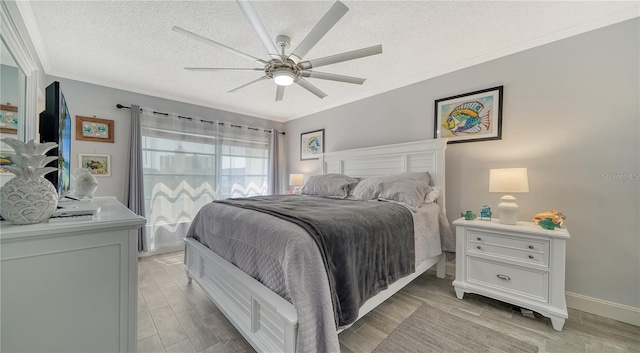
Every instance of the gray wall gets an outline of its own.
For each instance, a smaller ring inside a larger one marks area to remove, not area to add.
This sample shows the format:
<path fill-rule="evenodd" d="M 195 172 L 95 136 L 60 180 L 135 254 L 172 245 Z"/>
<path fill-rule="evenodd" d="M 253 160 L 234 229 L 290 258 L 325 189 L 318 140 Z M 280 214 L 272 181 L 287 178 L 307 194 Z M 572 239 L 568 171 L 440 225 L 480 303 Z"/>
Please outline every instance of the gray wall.
<path fill-rule="evenodd" d="M 528 167 L 530 192 L 516 195 L 520 207 L 519 220 L 530 220 L 535 213 L 554 208 L 563 211 L 567 217 L 566 224 L 572 235 L 567 247 L 566 291 L 634 307 L 640 309 L 640 211 L 639 152 L 640 148 L 639 67 L 640 20 L 634 19 L 435 78 L 356 102 L 285 123 L 290 173 L 316 174 L 320 172 L 318 161 L 299 161 L 300 133 L 325 128 L 326 152 L 345 149 L 429 139 L 433 136 L 434 100 L 504 84 L 503 139 L 496 141 L 449 144 L 446 154 L 446 200 L 449 220 L 455 220 L 463 210 L 478 210 L 484 204 L 498 205 L 501 195 L 488 192 L 489 168 Z"/>
<path fill-rule="evenodd" d="M 115 108 L 118 103 L 128 106 L 135 104 L 162 112 L 171 112 L 187 116 L 191 116 L 230 122 L 261 128 L 273 128 L 282 129 L 282 123 L 194 105 L 97 85 L 47 75 L 47 85 L 54 81 L 59 81 L 72 117 L 72 124 L 71 167 L 73 172 L 79 167 L 78 160 L 78 154 L 107 154 L 111 156 L 112 169 L 110 177 L 97 177 L 99 185 L 95 196 L 116 196 L 119 200 L 124 201 L 130 135 L 130 110 Z M 75 123 L 77 115 L 114 120 L 114 143 L 108 143 L 76 140 Z"/>

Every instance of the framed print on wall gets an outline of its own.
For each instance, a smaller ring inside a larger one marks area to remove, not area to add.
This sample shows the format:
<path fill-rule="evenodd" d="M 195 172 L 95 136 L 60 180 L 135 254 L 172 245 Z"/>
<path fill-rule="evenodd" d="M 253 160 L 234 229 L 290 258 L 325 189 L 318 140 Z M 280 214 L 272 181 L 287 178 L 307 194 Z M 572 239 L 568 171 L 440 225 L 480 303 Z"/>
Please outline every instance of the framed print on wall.
<path fill-rule="evenodd" d="M 79 162 L 80 168 L 86 169 L 92 174 L 96 176 L 110 176 L 110 155 L 84 154 L 79 154 Z"/>
<path fill-rule="evenodd" d="M 76 116 L 76 139 L 79 140 L 114 143 L 114 121 L 112 120 L 93 117 Z"/>
<path fill-rule="evenodd" d="M 324 129 L 303 133 L 301 135 L 301 149 L 300 160 L 308 160 L 319 159 L 319 157 L 324 151 Z"/>
<path fill-rule="evenodd" d="M 496 140 L 501 139 L 503 86 L 496 87 L 441 99 L 435 100 L 434 138 L 449 138 L 448 143 L 456 143 L 477 141 Z"/>
<path fill-rule="evenodd" d="M 18 134 L 18 125 L 19 123 L 17 113 L 19 108 L 9 104 L 5 105 L 0 105 L 0 133 L 14 134 Z"/>
<path fill-rule="evenodd" d="M 16 153 L 12 150 L 10 149 L 4 150 L 0 145 L 0 174 L 14 174 L 5 168 L 7 166 L 13 166 L 14 164 L 10 157 L 7 156 L 6 153 L 12 153 L 10 154 Z"/>

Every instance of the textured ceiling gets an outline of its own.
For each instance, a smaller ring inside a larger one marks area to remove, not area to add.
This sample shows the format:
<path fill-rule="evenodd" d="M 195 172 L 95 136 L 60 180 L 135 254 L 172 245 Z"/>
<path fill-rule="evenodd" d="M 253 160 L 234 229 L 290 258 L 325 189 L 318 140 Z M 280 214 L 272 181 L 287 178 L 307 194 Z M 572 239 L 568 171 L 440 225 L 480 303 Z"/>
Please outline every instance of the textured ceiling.
<path fill-rule="evenodd" d="M 408 1 L 343 1 L 351 9 L 303 59 L 312 59 L 379 44 L 383 45 L 383 54 L 322 67 L 318 71 L 368 78 L 362 86 L 308 78 L 311 82 L 329 95 L 322 100 L 297 85 L 287 87 L 283 101 L 275 102 L 276 86 L 272 81 L 266 80 L 232 93 L 228 91 L 262 76 L 261 72 L 188 72 L 182 67 L 258 67 L 249 60 L 193 40 L 171 30 L 172 26 L 178 26 L 262 59 L 268 60 L 267 52 L 234 1 L 31 1 L 21 4 L 21 10 L 47 74 L 280 121 L 285 121 L 430 78 L 448 72 L 596 28 L 638 16 L 639 2 L 566 2 L 512 1 L 508 2 Z M 291 36 L 293 50 L 332 5 L 333 1 L 255 1 L 254 6 L 266 29 L 273 38 L 280 34 Z"/>

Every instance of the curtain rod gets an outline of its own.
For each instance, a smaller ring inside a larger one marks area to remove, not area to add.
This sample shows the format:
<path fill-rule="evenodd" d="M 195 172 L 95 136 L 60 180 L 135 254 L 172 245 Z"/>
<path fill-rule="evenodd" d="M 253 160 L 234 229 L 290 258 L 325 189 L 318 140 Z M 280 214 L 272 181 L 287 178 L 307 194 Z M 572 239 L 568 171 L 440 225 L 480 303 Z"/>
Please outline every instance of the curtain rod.
<path fill-rule="evenodd" d="M 125 106 L 121 104 L 116 104 L 116 109 L 131 109 L 131 107 Z M 180 119 L 185 119 L 190 121 L 195 119 L 191 117 L 178 115 L 177 117 Z M 201 123 L 206 123 L 213 124 L 216 122 L 209 120 L 199 119 Z M 154 114 L 164 115 L 165 116 L 169 116 L 169 113 L 165 113 L 161 112 L 153 111 Z M 244 126 L 238 125 L 229 123 L 229 127 L 235 127 L 240 128 Z M 247 126 L 247 129 L 258 131 L 261 129 Z M 264 132 L 272 133 L 272 130 L 264 129 L 263 128 Z M 227 124 L 223 122 L 218 122 L 218 124 L 223 126 Z M 279 134 L 285 135 L 285 132 L 279 132 Z M 139 111 L 144 111 L 141 107 Z"/>

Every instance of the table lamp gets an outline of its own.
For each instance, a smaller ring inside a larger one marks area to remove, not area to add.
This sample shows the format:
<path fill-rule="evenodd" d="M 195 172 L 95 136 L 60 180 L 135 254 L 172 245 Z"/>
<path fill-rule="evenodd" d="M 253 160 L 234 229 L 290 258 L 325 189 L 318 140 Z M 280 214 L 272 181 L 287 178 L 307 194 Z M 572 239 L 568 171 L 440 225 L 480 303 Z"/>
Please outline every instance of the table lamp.
<path fill-rule="evenodd" d="M 300 193 L 300 188 L 304 183 L 304 174 L 290 174 L 290 180 L 289 185 L 294 186 L 293 193 L 298 194 Z"/>
<path fill-rule="evenodd" d="M 520 193 L 529 191 L 528 182 L 527 168 L 506 168 L 502 169 L 490 169 L 489 192 L 503 192 L 506 194 L 501 198 L 502 202 L 498 206 L 499 220 L 501 224 L 515 225 L 517 222 L 519 206 L 514 201 L 517 199 L 510 193 Z"/>

